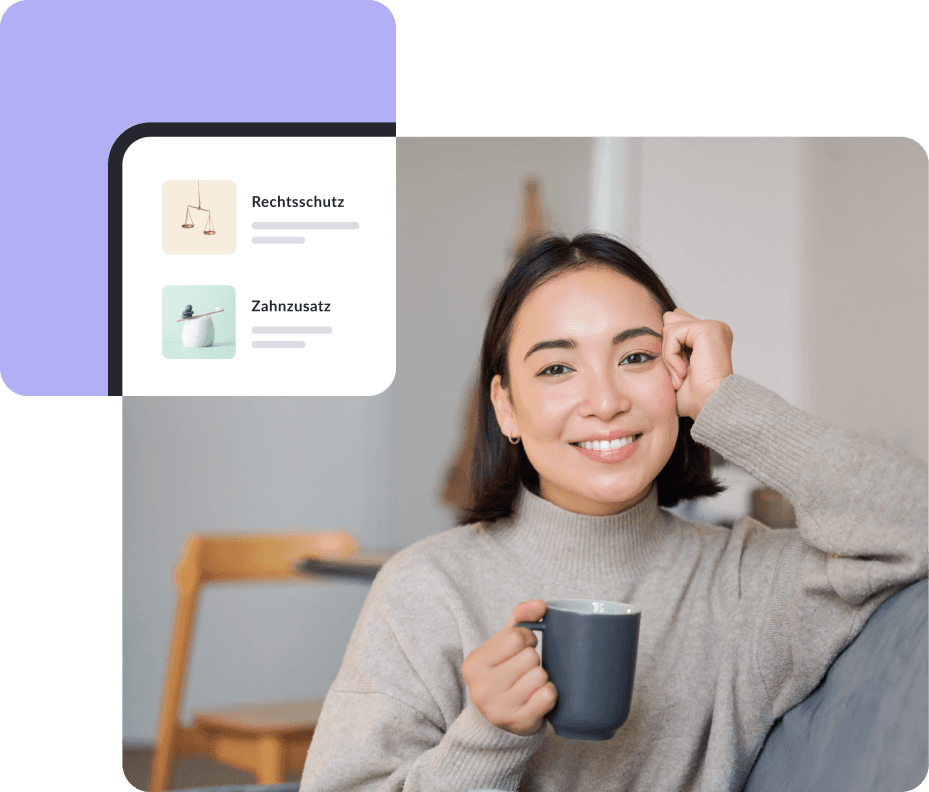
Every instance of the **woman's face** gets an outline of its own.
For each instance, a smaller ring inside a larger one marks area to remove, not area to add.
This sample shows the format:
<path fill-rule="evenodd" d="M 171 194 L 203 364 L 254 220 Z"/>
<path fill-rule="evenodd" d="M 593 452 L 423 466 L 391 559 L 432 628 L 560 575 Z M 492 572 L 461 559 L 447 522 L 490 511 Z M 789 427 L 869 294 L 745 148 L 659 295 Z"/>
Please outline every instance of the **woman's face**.
<path fill-rule="evenodd" d="M 494 378 L 490 393 L 502 432 L 521 439 L 528 457 L 539 476 L 542 497 L 564 509 L 577 513 L 601 515 L 619 512 L 642 499 L 671 455 L 679 432 L 675 392 L 662 356 L 662 310 L 645 287 L 607 267 L 593 266 L 559 275 L 531 292 L 515 316 L 508 356 L 509 387 L 503 388 L 499 376 Z"/>

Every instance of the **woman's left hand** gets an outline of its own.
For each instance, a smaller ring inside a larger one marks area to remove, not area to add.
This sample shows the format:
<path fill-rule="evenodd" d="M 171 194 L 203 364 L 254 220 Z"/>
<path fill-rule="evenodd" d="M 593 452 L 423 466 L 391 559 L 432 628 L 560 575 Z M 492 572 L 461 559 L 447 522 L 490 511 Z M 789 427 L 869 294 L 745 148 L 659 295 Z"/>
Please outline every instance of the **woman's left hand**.
<path fill-rule="evenodd" d="M 678 307 L 675 311 L 663 313 L 663 338 L 662 357 L 671 375 L 672 383 L 677 394 L 678 414 L 695 419 L 709 398 L 726 377 L 733 373 L 731 355 L 733 336 L 731 329 L 722 322 L 710 320 L 700 320 Z"/>

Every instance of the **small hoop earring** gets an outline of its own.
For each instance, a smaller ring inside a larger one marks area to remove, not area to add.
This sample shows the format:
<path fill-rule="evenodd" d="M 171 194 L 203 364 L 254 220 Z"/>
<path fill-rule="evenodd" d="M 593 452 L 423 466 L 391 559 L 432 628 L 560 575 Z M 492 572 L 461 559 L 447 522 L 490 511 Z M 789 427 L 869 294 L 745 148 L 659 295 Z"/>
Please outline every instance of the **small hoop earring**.
<path fill-rule="evenodd" d="M 519 444 L 520 440 L 519 436 L 514 439 L 511 435 L 507 435 L 510 443 L 514 445 L 515 445 Z"/>

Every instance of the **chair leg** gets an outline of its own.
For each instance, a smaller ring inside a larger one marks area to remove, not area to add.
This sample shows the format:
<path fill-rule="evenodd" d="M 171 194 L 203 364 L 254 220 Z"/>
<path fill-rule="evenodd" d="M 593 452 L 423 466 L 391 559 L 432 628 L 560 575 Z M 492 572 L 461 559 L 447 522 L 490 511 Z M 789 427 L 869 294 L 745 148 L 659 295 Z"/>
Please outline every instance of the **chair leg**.
<path fill-rule="evenodd" d="M 177 745 L 176 731 L 172 731 L 166 739 L 158 740 L 155 746 L 152 763 L 148 788 L 149 792 L 165 792 L 170 783 L 170 773 Z"/>
<path fill-rule="evenodd" d="M 259 760 L 256 779 L 259 784 L 277 784 L 284 782 L 284 746 L 282 740 L 276 737 L 267 736 L 259 739 Z"/>
<path fill-rule="evenodd" d="M 169 786 L 171 765 L 179 746 L 180 739 L 178 718 L 193 620 L 198 598 L 198 581 L 185 581 L 178 577 L 178 598 L 166 671 L 165 682 L 160 711 L 149 788 L 150 792 L 163 792 Z M 198 545 L 193 545 L 191 552 L 198 552 Z"/>

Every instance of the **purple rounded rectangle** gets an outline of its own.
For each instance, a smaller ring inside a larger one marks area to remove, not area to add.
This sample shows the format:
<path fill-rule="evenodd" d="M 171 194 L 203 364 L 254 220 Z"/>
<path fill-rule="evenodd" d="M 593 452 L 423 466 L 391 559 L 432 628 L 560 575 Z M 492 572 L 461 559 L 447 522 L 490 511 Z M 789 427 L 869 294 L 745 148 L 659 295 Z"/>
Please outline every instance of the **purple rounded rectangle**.
<path fill-rule="evenodd" d="M 373 0 L 342 0 L 338 3 L 278 0 L 257 4 L 243 0 L 210 0 L 194 5 L 176 0 L 126 3 L 121 0 L 30 0 L 10 6 L 0 22 L 0 111 L 6 122 L 0 126 L 0 146 L 4 187 L 0 194 L 0 284 L 7 306 L 0 314 L 0 376 L 7 387 L 21 395 L 106 395 L 108 391 L 108 339 L 113 295 L 108 295 L 108 159 L 112 145 L 125 130 L 144 122 L 395 122 L 395 23 L 387 7 Z"/>

